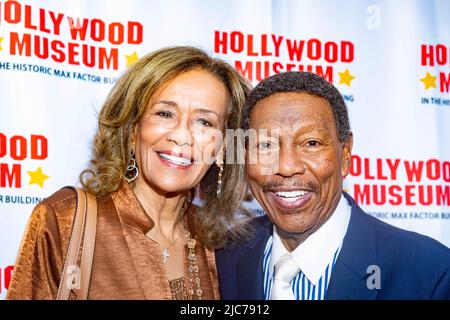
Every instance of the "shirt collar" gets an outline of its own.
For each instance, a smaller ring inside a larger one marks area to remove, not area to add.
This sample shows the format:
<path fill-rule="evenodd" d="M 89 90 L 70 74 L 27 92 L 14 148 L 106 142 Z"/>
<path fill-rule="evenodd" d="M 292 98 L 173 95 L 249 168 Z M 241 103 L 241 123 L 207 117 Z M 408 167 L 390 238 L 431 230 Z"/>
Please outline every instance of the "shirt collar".
<path fill-rule="evenodd" d="M 154 227 L 155 223 L 145 211 L 135 194 L 130 184 L 123 180 L 119 188 L 114 192 L 111 195 L 121 223 L 141 233 L 145 234 Z M 195 235 L 194 222 L 194 217 L 196 210 L 196 205 L 191 204 L 188 209 L 185 216 L 187 226 L 191 234 Z"/>
<path fill-rule="evenodd" d="M 319 280 L 332 260 L 336 252 L 339 248 L 346 233 L 351 215 L 351 207 L 343 195 L 342 195 L 337 207 L 331 216 L 317 231 L 312 234 L 302 243 L 290 253 L 294 258 L 303 273 L 312 284 L 316 285 Z M 270 277 L 272 278 L 274 266 L 280 257 L 288 252 L 281 240 L 274 224 L 273 229 L 273 244 L 269 267 Z"/>

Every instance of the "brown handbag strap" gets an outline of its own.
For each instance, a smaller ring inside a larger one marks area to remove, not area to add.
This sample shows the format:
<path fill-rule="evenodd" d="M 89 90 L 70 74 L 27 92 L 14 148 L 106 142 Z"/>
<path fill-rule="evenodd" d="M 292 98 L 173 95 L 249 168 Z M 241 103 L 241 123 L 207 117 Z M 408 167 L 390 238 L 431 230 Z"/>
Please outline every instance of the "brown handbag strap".
<path fill-rule="evenodd" d="M 77 296 L 77 300 L 86 300 L 88 295 L 95 244 L 97 217 L 97 205 L 95 196 L 78 188 L 70 187 L 76 191 L 77 195 L 77 203 L 73 226 L 66 257 L 56 299 L 59 300 L 69 300 L 71 290 L 75 289 L 79 289 Z M 81 268 L 77 265 L 80 249 L 82 247 L 81 260 Z"/>
<path fill-rule="evenodd" d="M 81 260 L 81 285 L 80 292 L 78 296 L 78 300 L 87 300 L 91 277 L 91 273 L 94 253 L 95 245 L 96 234 L 97 216 L 97 206 L 96 197 L 90 193 L 86 192 L 87 200 L 87 213 L 84 237 L 82 257 Z"/>

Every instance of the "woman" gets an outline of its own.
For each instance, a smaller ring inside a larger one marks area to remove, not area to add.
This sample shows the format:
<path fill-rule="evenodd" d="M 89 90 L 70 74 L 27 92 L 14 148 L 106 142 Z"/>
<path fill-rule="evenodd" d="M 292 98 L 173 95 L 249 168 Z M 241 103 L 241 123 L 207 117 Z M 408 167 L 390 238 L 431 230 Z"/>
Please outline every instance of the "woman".
<path fill-rule="evenodd" d="M 239 129 L 241 110 L 249 88 L 246 81 L 229 65 L 219 60 L 211 58 L 202 51 L 191 47 L 171 47 L 151 53 L 138 61 L 121 77 L 106 100 L 99 117 L 99 126 L 94 145 L 92 167 L 81 173 L 80 180 L 85 190 L 96 196 L 98 217 L 97 230 L 88 299 L 219 299 L 217 275 L 213 248 L 223 245 L 228 227 L 235 225 L 233 214 L 240 204 L 245 189 L 242 166 L 223 164 L 224 151 L 221 140 L 216 138 L 228 128 Z M 52 299 L 56 297 L 72 228 L 76 203 L 76 193 L 69 189 L 61 189 L 38 205 L 34 210 L 27 227 L 8 293 L 8 299 Z M 203 198 L 202 208 L 196 208 L 192 203 L 195 189 L 198 185 Z M 186 243 L 195 243 L 188 248 Z"/>

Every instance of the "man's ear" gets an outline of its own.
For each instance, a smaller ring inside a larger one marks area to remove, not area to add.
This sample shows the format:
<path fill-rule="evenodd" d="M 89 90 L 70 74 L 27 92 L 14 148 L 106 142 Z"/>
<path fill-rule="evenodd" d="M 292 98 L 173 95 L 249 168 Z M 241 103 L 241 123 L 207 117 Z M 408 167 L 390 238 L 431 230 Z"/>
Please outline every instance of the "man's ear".
<path fill-rule="evenodd" d="M 346 177 L 348 175 L 350 167 L 353 143 L 353 135 L 351 131 L 348 136 L 346 141 L 343 144 L 342 163 L 341 174 L 342 172 L 342 177 Z"/>

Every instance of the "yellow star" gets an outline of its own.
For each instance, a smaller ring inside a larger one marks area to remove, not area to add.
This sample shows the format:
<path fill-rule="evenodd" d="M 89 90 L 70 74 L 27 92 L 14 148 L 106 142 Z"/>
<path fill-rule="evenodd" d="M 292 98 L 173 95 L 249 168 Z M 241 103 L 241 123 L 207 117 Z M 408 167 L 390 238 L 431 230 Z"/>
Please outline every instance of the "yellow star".
<path fill-rule="evenodd" d="M 43 184 L 44 181 L 50 177 L 46 175 L 42 172 L 40 165 L 37 170 L 33 171 L 28 171 L 28 173 L 30 177 L 29 185 L 33 184 L 37 184 L 42 188 L 44 187 Z"/>
<path fill-rule="evenodd" d="M 2 42 L 4 38 L 2 37 L 0 37 L 0 51 L 4 50 L 3 49 L 1 45 L 1 41 Z"/>
<path fill-rule="evenodd" d="M 436 81 L 437 77 L 436 76 L 432 76 L 429 72 L 427 72 L 425 77 L 421 78 L 420 81 L 424 83 L 425 87 L 426 91 L 427 90 L 432 87 L 432 88 L 436 88 Z"/>
<path fill-rule="evenodd" d="M 138 60 L 139 58 L 135 50 L 131 55 L 125 55 L 125 57 L 127 61 L 126 67 L 129 67 L 130 66 Z"/>
<path fill-rule="evenodd" d="M 345 84 L 349 87 L 351 86 L 350 82 L 356 78 L 354 76 L 350 74 L 348 67 L 344 72 L 338 72 L 340 79 L 339 85 L 340 84 Z"/>

